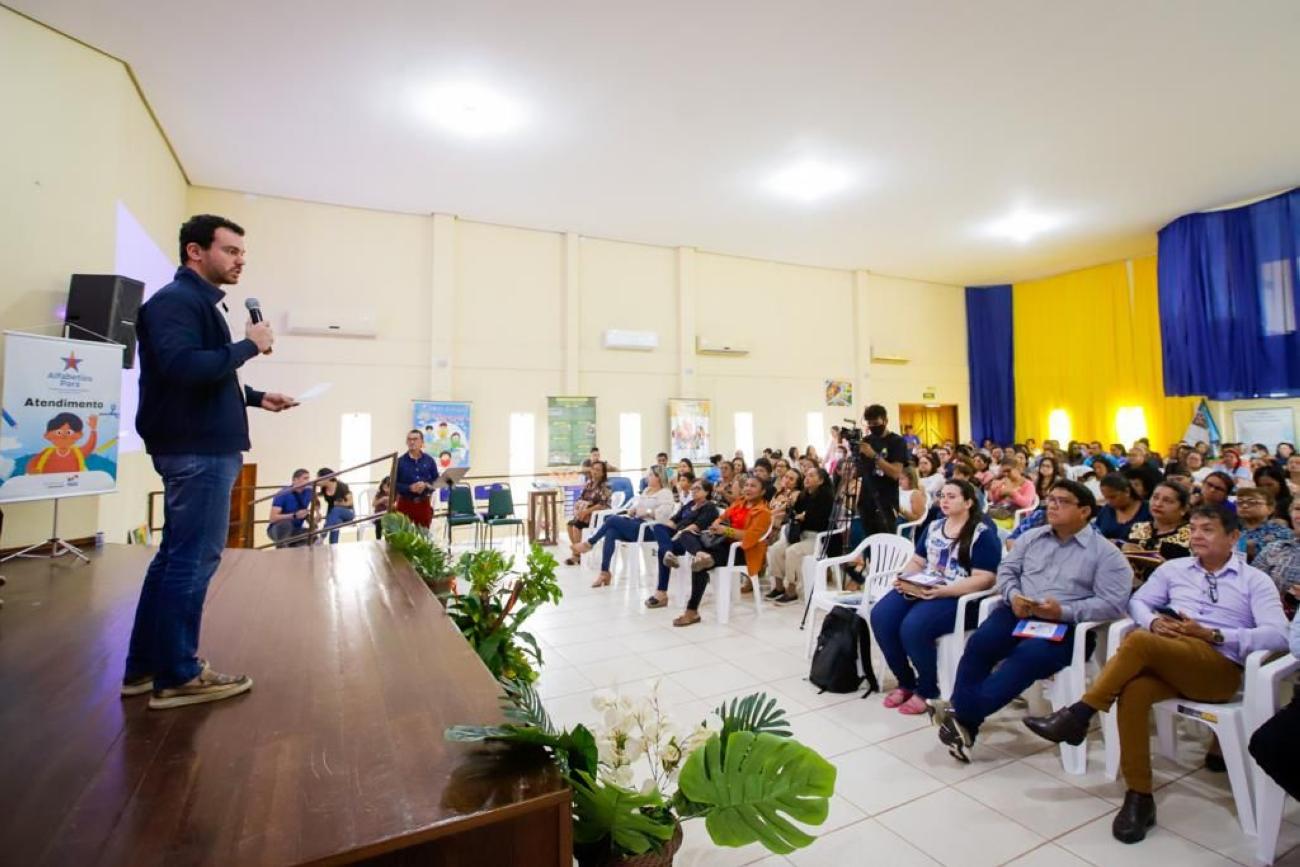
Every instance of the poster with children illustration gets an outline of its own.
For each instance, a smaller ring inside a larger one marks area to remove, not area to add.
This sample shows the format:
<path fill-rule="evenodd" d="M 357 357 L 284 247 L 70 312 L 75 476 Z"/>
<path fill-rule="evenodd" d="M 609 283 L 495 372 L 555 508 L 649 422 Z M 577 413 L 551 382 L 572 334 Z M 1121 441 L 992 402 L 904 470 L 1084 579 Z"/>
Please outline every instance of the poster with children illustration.
<path fill-rule="evenodd" d="M 0 426 L 0 503 L 101 494 L 116 491 L 122 351 L 119 344 L 94 342 L 6 331 L 2 422 Z"/>

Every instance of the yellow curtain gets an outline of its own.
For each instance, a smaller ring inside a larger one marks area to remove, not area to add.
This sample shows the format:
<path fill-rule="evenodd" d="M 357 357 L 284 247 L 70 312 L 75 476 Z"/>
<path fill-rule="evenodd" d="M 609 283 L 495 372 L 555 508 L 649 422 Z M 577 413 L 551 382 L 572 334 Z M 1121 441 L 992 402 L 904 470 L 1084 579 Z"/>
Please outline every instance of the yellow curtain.
<path fill-rule="evenodd" d="M 1164 397 L 1161 346 L 1157 309 L 1155 258 L 1134 261 L 1131 282 L 1128 263 L 1118 262 L 1013 285 L 1014 362 L 1017 436 L 1021 439 L 1070 438 L 1084 441 L 1129 442 L 1139 436 L 1149 436 L 1154 449 L 1164 452 L 1171 440 L 1179 438 L 1191 416 L 1196 399 Z"/>

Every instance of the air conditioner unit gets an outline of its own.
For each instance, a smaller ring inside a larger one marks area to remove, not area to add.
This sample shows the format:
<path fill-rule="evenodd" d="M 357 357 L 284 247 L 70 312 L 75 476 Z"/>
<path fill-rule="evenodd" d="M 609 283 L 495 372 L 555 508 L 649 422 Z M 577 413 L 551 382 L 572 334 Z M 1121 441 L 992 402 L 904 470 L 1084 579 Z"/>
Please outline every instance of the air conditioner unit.
<path fill-rule="evenodd" d="M 614 350 L 652 351 L 658 348 L 659 340 L 657 332 L 611 329 L 603 332 L 602 341 L 603 348 Z"/>
<path fill-rule="evenodd" d="M 374 314 L 365 308 L 341 309 L 320 309 L 310 308 L 303 310 L 290 310 L 285 315 L 285 330 L 287 334 L 310 336 L 331 336 L 361 338 L 373 338 L 377 336 L 377 328 Z"/>
<path fill-rule="evenodd" d="M 750 350 L 745 344 L 735 341 L 715 339 L 697 336 L 696 341 L 696 350 L 697 354 L 712 355 L 742 356 L 748 355 Z"/>

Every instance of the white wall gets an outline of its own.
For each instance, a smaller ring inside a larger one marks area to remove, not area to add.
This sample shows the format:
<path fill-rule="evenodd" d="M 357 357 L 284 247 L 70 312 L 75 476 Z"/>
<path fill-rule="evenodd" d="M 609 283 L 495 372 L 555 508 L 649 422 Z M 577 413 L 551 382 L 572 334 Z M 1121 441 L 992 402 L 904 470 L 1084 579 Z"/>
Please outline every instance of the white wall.
<path fill-rule="evenodd" d="M 57 323 L 55 311 L 66 301 L 70 274 L 114 272 L 117 202 L 123 202 L 159 247 L 171 251 L 185 211 L 186 183 L 122 64 L 0 7 L 0 114 L 5 118 L 0 136 L 0 321 L 6 329 L 30 329 Z M 85 537 L 102 528 L 112 541 L 124 541 L 127 530 L 145 521 L 145 494 L 157 484 L 147 457 L 139 453 L 122 456 L 118 494 L 66 500 L 60 508 L 60 535 L 70 538 Z M 26 544 L 49 537 L 52 503 L 40 502 L 6 505 L 2 548 Z"/>

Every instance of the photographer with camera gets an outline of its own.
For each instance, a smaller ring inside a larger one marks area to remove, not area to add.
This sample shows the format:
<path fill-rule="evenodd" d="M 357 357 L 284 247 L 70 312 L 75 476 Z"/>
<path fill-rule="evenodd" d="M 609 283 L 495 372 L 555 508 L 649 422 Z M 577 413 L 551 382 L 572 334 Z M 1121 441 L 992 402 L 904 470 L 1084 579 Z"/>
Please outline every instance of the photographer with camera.
<path fill-rule="evenodd" d="M 859 490 L 858 509 L 864 532 L 869 536 L 876 533 L 894 533 L 897 525 L 897 514 L 899 499 L 899 480 L 908 461 L 906 444 L 902 436 L 888 431 L 888 416 L 884 405 L 874 404 L 867 407 L 863 415 L 868 429 L 865 435 L 855 427 L 846 428 L 842 433 L 849 442 L 856 461 L 858 478 L 862 481 Z"/>

